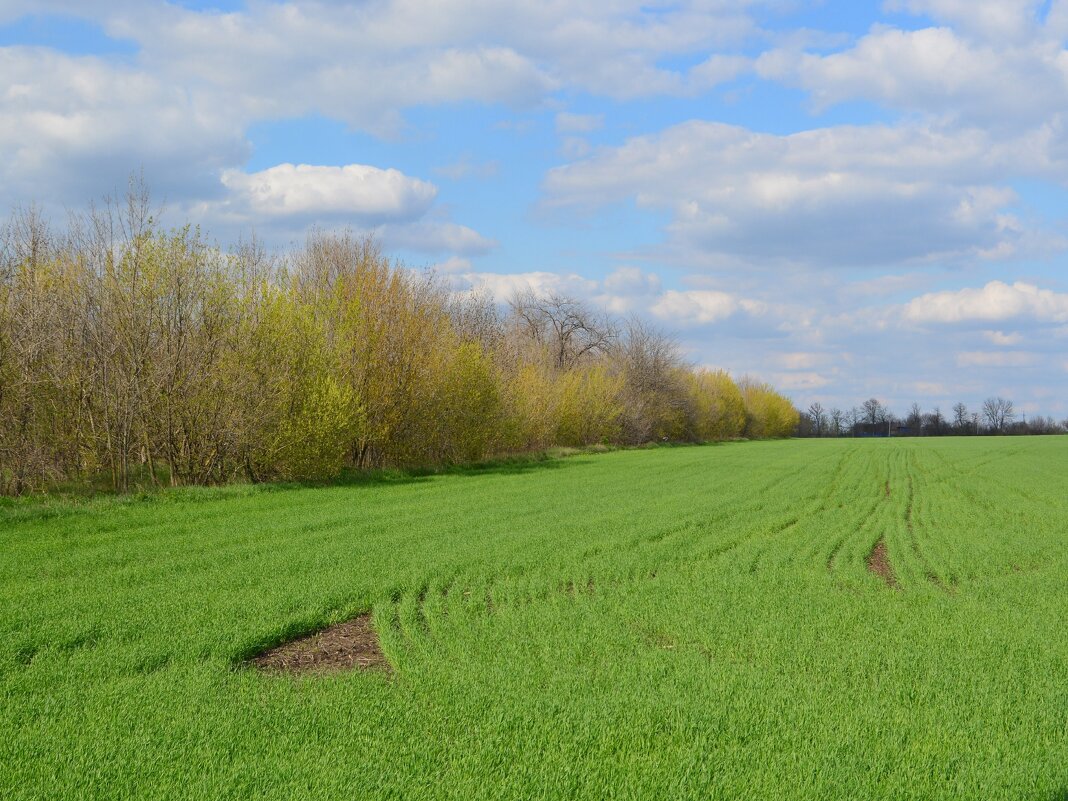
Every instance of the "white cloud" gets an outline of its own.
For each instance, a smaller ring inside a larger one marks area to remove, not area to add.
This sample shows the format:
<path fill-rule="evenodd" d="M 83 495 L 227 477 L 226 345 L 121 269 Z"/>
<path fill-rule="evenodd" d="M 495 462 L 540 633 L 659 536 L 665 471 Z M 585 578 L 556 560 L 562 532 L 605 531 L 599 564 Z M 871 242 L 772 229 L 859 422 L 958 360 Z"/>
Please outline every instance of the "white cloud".
<path fill-rule="evenodd" d="M 982 333 L 990 343 L 1000 346 L 1012 346 L 1021 344 L 1023 341 L 1023 336 L 1018 333 L 1005 333 L 1001 331 L 990 330 Z"/>
<path fill-rule="evenodd" d="M 394 169 L 381 169 L 364 165 L 354 164 L 338 167 L 286 163 L 250 175 L 233 169 L 223 171 L 221 179 L 230 194 L 227 205 L 247 208 L 249 212 L 259 218 L 286 217 L 342 217 L 361 221 L 408 220 L 419 217 L 427 211 L 436 197 L 437 189 L 428 182 L 409 177 Z"/>
<path fill-rule="evenodd" d="M 637 267 L 629 266 L 624 266 L 618 268 L 606 277 L 603 283 L 603 287 L 607 292 L 619 295 L 651 295 L 659 292 L 661 285 L 660 277 L 654 273 L 648 273 Z"/>
<path fill-rule="evenodd" d="M 825 354 L 813 352 L 792 352 L 788 353 L 782 353 L 775 356 L 774 360 L 786 370 L 810 370 L 824 363 L 827 358 Z"/>
<path fill-rule="evenodd" d="M 457 262 L 452 264 L 448 274 L 452 288 L 456 291 L 486 291 L 497 303 L 505 303 L 519 291 L 531 289 L 538 293 L 554 292 L 582 297 L 587 297 L 596 291 L 597 283 L 574 273 L 562 273 L 543 271 L 536 271 L 510 274 L 489 272 L 463 271 L 463 265 Z"/>
<path fill-rule="evenodd" d="M 963 368 L 973 367 L 1006 368 L 1027 367 L 1039 363 L 1041 357 L 1035 353 L 1016 351 L 968 351 L 958 353 L 956 357 L 957 366 Z"/>
<path fill-rule="evenodd" d="M 1057 112 L 1068 103 L 1068 55 L 1057 40 L 1033 39 L 1017 46 L 970 41 L 951 28 L 929 28 L 912 31 L 879 26 L 849 49 L 824 55 L 788 50 L 769 51 L 758 58 L 756 69 L 760 75 L 809 90 L 818 109 L 853 99 L 870 100 L 904 110 L 924 112 L 944 121 L 949 120 L 996 129 L 1021 130 L 1055 122 Z"/>
<path fill-rule="evenodd" d="M 405 175 L 397 170 L 354 164 L 338 166 L 280 164 L 252 174 L 227 169 L 221 176 L 222 198 L 191 203 L 184 207 L 184 213 L 220 234 L 235 237 L 255 228 L 262 239 L 275 244 L 300 240 L 311 225 L 374 235 L 386 249 L 458 256 L 484 255 L 497 244 L 470 227 L 449 221 L 434 204 L 438 191 L 432 183 Z"/>
<path fill-rule="evenodd" d="M 485 254 L 495 247 L 496 243 L 469 227 L 453 223 L 433 220 L 426 220 L 397 224 L 390 223 L 376 228 L 374 232 L 387 249 L 399 248 L 427 253 L 452 253 L 470 256 Z"/>
<path fill-rule="evenodd" d="M 764 310 L 763 303 L 738 297 L 729 293 L 713 290 L 668 290 L 662 294 L 649 310 L 656 316 L 678 325 L 699 325 L 719 322 L 741 312 L 752 314 L 761 314 Z"/>
<path fill-rule="evenodd" d="M 906 320 L 915 323 L 959 323 L 974 322 L 987 323 L 1014 320 L 1035 323 L 1062 323 L 1068 321 L 1068 293 L 1058 293 L 1019 281 L 1011 285 L 995 280 L 982 287 L 930 293 L 917 297 L 904 306 L 903 315 Z"/>
<path fill-rule="evenodd" d="M 67 56 L 45 48 L 1 47 L 0 52 L 0 153 L 0 201 L 7 203 L 35 200 L 79 204 L 125 182 L 130 173 L 142 166 L 159 193 L 172 199 L 218 192 L 218 171 L 249 156 L 241 121 L 224 112 L 204 114 L 188 91 L 150 74 L 98 58 Z"/>
<path fill-rule="evenodd" d="M 589 133 L 600 129 L 604 124 L 604 116 L 599 114 L 581 114 L 565 112 L 559 112 L 555 118 L 555 130 L 559 133 Z"/>
<path fill-rule="evenodd" d="M 754 1 L 688 0 L 667 5 L 628 0 L 592 0 L 578 5 L 562 0 L 447 0 L 430 4 L 409 0 L 357 3 L 304 0 L 283 3 L 253 2 L 242 10 L 226 13 L 197 11 L 161 2 L 76 3 L 71 0 L 44 0 L 32 3 L 10 1 L 0 7 L 0 19 L 47 12 L 81 15 L 103 25 L 110 35 L 135 41 L 141 48 L 139 63 L 153 74 L 225 99 L 225 104 L 255 118 L 321 113 L 382 134 L 399 129 L 401 110 L 417 105 L 472 101 L 532 107 L 561 87 L 625 98 L 665 93 L 694 95 L 732 76 L 742 68 L 736 56 L 716 54 L 692 69 L 661 66 L 669 57 L 704 56 L 715 49 L 740 44 L 758 31 L 746 9 Z"/>
<path fill-rule="evenodd" d="M 1011 189 L 989 183 L 1005 175 L 1007 154 L 980 131 L 945 132 L 925 126 L 835 127 L 779 136 L 718 123 L 690 121 L 653 135 L 632 138 L 619 147 L 600 148 L 589 158 L 550 170 L 545 182 L 548 206 L 595 208 L 633 198 L 640 208 L 668 209 L 674 217 L 668 230 L 674 243 L 688 253 L 742 260 L 829 266 L 852 266 L 920 261 L 1008 257 L 1026 248 L 1041 247 L 1007 209 L 1016 199 Z"/>
<path fill-rule="evenodd" d="M 1043 4 L 1042 0 L 889 0 L 884 4 L 888 10 L 905 11 L 915 14 L 928 15 L 937 20 L 953 23 L 973 35 L 1000 40 L 1018 40 L 1034 34 L 1037 28 L 1037 12 Z"/>

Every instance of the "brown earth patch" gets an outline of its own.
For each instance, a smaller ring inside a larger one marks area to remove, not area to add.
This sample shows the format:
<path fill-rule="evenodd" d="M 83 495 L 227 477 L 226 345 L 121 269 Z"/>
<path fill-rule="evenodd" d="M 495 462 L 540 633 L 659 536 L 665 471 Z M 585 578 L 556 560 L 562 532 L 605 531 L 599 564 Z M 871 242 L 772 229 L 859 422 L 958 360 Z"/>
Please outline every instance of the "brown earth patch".
<path fill-rule="evenodd" d="M 365 614 L 303 637 L 281 644 L 261 653 L 249 660 L 251 665 L 265 672 L 282 673 L 329 673 L 355 670 L 381 668 L 388 671 L 390 667 L 381 648 L 380 643 L 369 614 Z"/>
<path fill-rule="evenodd" d="M 866 559 L 866 564 L 869 571 L 878 576 L 890 587 L 894 589 L 901 589 L 889 559 L 885 540 L 880 538 Z"/>

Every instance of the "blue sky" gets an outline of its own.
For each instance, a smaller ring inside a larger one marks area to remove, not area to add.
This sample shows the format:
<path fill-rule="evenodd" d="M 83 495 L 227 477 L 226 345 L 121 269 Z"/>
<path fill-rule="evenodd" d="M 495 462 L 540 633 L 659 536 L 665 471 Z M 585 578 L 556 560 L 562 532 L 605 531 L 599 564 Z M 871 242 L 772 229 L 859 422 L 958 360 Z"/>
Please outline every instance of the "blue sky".
<path fill-rule="evenodd" d="M 769 379 L 803 407 L 816 400 L 846 408 L 874 395 L 902 414 L 914 400 L 929 409 L 1003 394 L 1025 412 L 1068 417 L 1068 281 L 1065 276 L 1068 203 L 1068 0 L 824 0 L 681 0 L 662 2 L 528 0 L 163 2 L 151 0 L 0 0 L 0 204 L 36 203 L 57 218 L 119 188 L 140 169 L 172 221 L 197 221 L 223 244 L 252 233 L 279 247 L 300 241 L 310 225 L 372 232 L 409 266 L 434 266 L 457 291 L 486 290 L 502 301 L 523 285 L 573 294 L 618 313 L 645 316 L 676 333 L 691 362 Z"/>

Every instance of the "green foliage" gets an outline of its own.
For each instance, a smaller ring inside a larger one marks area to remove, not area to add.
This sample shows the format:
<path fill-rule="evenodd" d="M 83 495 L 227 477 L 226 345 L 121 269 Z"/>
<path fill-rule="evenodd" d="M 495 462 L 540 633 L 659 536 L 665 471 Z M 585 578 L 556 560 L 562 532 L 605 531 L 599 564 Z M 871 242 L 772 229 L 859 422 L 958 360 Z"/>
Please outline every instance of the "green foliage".
<path fill-rule="evenodd" d="M 26 500 L 0 502 L 0 687 L 0 796 L 6 800 L 403 798 L 524 799 L 1056 799 L 1068 785 L 1068 615 L 1065 483 L 1068 454 L 1060 437 L 911 440 L 796 440 L 637 450 L 454 470 L 442 475 L 393 474 L 325 488 L 264 486 L 176 490 L 31 511 Z M 241 665 L 256 650 L 369 610 L 394 671 L 294 678 L 260 675 Z M 864 560 L 883 539 L 900 589 L 869 573 Z"/>
<path fill-rule="evenodd" d="M 338 477 L 344 471 L 470 463 L 496 454 L 538 451 L 552 446 L 727 439 L 739 436 L 737 388 L 725 373 L 692 372 L 669 337 L 635 320 L 621 325 L 572 298 L 524 293 L 505 318 L 477 298 L 459 298 L 433 278 L 389 261 L 372 239 L 317 233 L 295 252 L 270 256 L 253 245 L 226 254 L 207 244 L 196 227 L 163 231 L 148 213 L 146 199 L 134 197 L 123 217 L 91 217 L 82 224 L 101 236 L 54 236 L 36 216 L 21 220 L 0 250 L 0 494 L 18 494 L 80 483 L 95 488 L 103 479 L 119 492 L 150 486 Z M 748 437 L 785 436 L 791 428 L 787 401 L 767 387 L 747 395 Z"/>
<path fill-rule="evenodd" d="M 605 365 L 596 365 L 569 371 L 558 381 L 558 425 L 555 439 L 558 444 L 578 446 L 619 441 L 621 436 L 621 421 L 623 410 L 621 398 L 625 384 L 621 376 L 611 374 Z"/>
<path fill-rule="evenodd" d="M 797 427 L 799 420 L 799 413 L 790 401 L 768 384 L 750 379 L 743 379 L 739 386 L 744 400 L 746 413 L 745 435 L 750 438 L 781 438 L 790 436 Z"/>
<path fill-rule="evenodd" d="M 692 412 L 692 437 L 698 441 L 728 440 L 740 437 L 744 432 L 747 418 L 745 401 L 737 385 L 725 371 L 698 370 L 688 375 L 688 387 Z"/>

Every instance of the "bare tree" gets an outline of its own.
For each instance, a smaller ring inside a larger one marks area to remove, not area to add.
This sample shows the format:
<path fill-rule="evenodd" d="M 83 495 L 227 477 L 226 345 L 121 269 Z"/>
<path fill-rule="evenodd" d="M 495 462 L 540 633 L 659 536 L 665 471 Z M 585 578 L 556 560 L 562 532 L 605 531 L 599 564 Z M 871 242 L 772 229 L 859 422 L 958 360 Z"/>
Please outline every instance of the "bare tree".
<path fill-rule="evenodd" d="M 886 421 L 887 417 L 887 410 L 876 398 L 871 398 L 863 402 L 862 407 L 862 412 L 864 421 L 872 425 Z"/>
<path fill-rule="evenodd" d="M 847 420 L 849 423 L 851 436 L 855 436 L 856 431 L 856 427 L 861 420 L 863 419 L 861 410 L 855 406 L 850 408 L 847 414 Z"/>
<path fill-rule="evenodd" d="M 910 431 L 917 434 L 922 433 L 922 424 L 923 416 L 921 408 L 919 404 L 914 402 L 911 406 L 905 422 Z"/>
<path fill-rule="evenodd" d="M 605 315 L 595 312 L 580 300 L 552 292 L 540 296 L 532 288 L 514 293 L 509 303 L 513 318 L 520 329 L 527 337 L 548 349 L 554 364 L 560 370 L 568 370 L 585 358 L 607 353 L 617 336 L 615 328 Z"/>
<path fill-rule="evenodd" d="M 959 433 L 963 432 L 968 428 L 969 414 L 967 407 L 963 402 L 957 402 L 952 409 L 954 415 L 953 420 L 953 426 Z"/>
<path fill-rule="evenodd" d="M 945 419 L 941 412 L 940 407 L 936 406 L 925 418 L 925 424 L 928 432 L 936 436 L 942 436 L 945 426 Z"/>
<path fill-rule="evenodd" d="M 840 409 L 834 406 L 829 413 L 829 418 L 831 429 L 833 436 L 837 437 L 841 435 L 843 425 L 846 418 L 845 413 Z"/>
<path fill-rule="evenodd" d="M 984 402 L 982 408 L 982 412 L 991 430 L 999 434 L 1004 432 L 1007 424 L 1011 422 L 1016 418 L 1012 401 L 999 396 L 987 398 Z"/>
<path fill-rule="evenodd" d="M 636 317 L 625 320 L 623 333 L 612 353 L 615 369 L 624 378 L 625 410 L 622 423 L 626 442 L 637 443 L 671 437 L 674 425 L 683 418 L 687 401 L 685 384 L 680 381 L 683 362 L 677 342 L 665 333 Z"/>
<path fill-rule="evenodd" d="M 816 437 L 822 437 L 824 433 L 824 428 L 826 427 L 827 417 L 821 403 L 815 402 L 810 405 L 807 413 L 810 420 Z"/>

